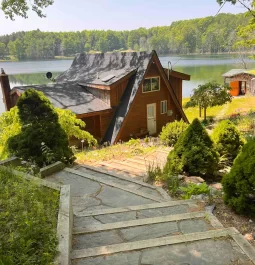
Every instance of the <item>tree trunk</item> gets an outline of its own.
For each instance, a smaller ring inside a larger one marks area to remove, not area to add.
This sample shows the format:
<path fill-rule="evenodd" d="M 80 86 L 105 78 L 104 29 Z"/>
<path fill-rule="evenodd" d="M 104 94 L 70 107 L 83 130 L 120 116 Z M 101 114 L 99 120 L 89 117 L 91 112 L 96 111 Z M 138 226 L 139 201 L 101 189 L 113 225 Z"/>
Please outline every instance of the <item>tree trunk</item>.
<path fill-rule="evenodd" d="M 200 104 L 199 106 L 199 115 L 200 119 L 202 115 L 202 109 Z"/>
<path fill-rule="evenodd" d="M 206 106 L 204 109 L 204 121 L 206 121 Z"/>

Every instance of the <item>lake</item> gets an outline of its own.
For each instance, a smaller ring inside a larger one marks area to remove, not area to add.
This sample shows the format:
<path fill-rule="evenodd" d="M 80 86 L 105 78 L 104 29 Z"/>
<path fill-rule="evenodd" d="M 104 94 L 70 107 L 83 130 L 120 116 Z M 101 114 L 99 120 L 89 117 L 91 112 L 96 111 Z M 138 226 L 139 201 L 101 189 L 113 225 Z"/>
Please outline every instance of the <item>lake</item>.
<path fill-rule="evenodd" d="M 170 55 L 160 56 L 159 58 L 163 66 L 166 68 L 170 60 L 174 70 L 182 72 L 191 75 L 191 81 L 184 81 L 183 88 L 183 97 L 189 97 L 193 89 L 199 85 L 210 81 L 215 80 L 220 83 L 223 83 L 222 74 L 234 68 L 243 68 L 241 61 L 238 55 L 194 55 L 174 56 Z M 47 61 L 34 61 L 12 62 L 0 62 L 0 68 L 4 68 L 5 71 L 9 76 L 11 87 L 23 85 L 42 84 L 49 83 L 45 76 L 46 72 L 52 72 L 54 76 L 66 70 L 71 66 L 72 60 L 49 60 Z M 244 59 L 247 63 L 248 68 L 255 68 L 255 61 L 248 59 Z M 0 114 L 5 110 L 1 100 L 0 109 Z M 1 89 L 0 91 L 0 96 L 2 99 Z"/>

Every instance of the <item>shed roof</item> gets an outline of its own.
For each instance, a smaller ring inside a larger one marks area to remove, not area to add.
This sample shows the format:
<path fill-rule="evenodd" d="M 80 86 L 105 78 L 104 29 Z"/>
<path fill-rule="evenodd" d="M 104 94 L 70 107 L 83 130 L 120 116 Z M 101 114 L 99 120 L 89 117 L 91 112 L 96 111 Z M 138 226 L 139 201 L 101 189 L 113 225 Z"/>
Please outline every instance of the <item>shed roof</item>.
<path fill-rule="evenodd" d="M 250 70 L 244 69 L 233 69 L 227 72 L 222 75 L 224 77 L 231 77 L 242 74 L 254 75 L 255 77 L 255 70 L 251 69 Z"/>
<path fill-rule="evenodd" d="M 12 93 L 16 92 L 23 93 L 26 89 L 32 88 L 43 92 L 48 99 L 50 100 L 54 107 L 71 110 L 76 114 L 80 114 L 100 111 L 104 110 L 111 109 L 111 107 L 103 101 L 91 94 L 86 88 L 81 86 L 74 82 L 69 82 L 67 83 L 57 83 L 45 85 L 35 85 L 16 87 L 12 88 Z"/>

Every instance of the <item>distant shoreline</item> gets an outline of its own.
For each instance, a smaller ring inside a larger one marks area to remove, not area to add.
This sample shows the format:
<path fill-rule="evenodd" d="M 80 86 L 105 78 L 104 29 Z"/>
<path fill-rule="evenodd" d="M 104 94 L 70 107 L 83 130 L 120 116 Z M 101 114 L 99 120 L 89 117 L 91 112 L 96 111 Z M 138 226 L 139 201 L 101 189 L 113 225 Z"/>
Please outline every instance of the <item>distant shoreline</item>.
<path fill-rule="evenodd" d="M 193 55 L 233 55 L 241 55 L 239 54 L 250 56 L 252 55 L 255 56 L 255 53 L 251 51 L 247 52 L 231 52 L 213 53 L 198 53 L 180 54 L 157 54 L 160 56 L 180 56 L 178 57 Z M 19 62 L 34 61 L 38 61 L 61 60 L 72 60 L 76 57 L 74 56 L 55 56 L 54 58 L 50 58 L 44 59 L 43 58 L 39 59 L 29 59 L 25 60 L 9 59 L 11 58 L 5 59 L 0 59 L 0 63 L 3 62 Z M 128 50 L 126 51 L 119 51 L 122 52 L 136 52 L 133 50 Z M 90 52 L 90 54 L 100 53 L 101 52 L 97 52 L 93 51 L 94 52 Z"/>

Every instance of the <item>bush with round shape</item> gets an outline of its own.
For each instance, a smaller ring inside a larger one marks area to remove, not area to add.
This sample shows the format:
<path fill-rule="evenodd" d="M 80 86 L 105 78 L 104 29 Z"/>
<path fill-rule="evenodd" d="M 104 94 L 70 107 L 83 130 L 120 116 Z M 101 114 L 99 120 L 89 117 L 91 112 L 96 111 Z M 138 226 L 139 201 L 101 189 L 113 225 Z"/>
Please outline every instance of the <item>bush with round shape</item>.
<path fill-rule="evenodd" d="M 204 176 L 213 175 L 218 165 L 218 153 L 215 151 L 212 140 L 210 138 L 207 132 L 203 127 L 198 119 L 194 119 L 193 121 L 186 130 L 180 137 L 175 145 L 173 150 L 169 154 L 167 163 L 165 167 L 165 172 L 172 168 L 176 168 L 176 159 L 171 159 L 174 157 L 178 157 L 182 166 L 182 171 L 186 172 L 190 175 L 199 175 Z"/>
<path fill-rule="evenodd" d="M 178 121 L 176 121 L 166 124 L 166 126 L 163 126 L 162 131 L 159 136 L 162 142 L 167 145 L 169 146 L 173 146 L 177 141 L 182 133 L 187 129 L 188 125 L 187 123 L 186 123 L 182 120 Z"/>
<path fill-rule="evenodd" d="M 224 198 L 225 202 L 229 205 L 238 213 L 246 213 L 255 215 L 255 158 L 255 139 L 254 139 L 247 142 L 242 149 L 241 153 L 236 158 L 230 172 L 223 177 L 222 182 L 224 193 Z"/>
<path fill-rule="evenodd" d="M 20 133 L 8 139 L 8 148 L 10 153 L 19 157 L 25 160 L 33 162 L 40 166 L 46 165 L 50 162 L 61 161 L 65 163 L 72 163 L 75 158 L 71 150 L 68 145 L 68 139 L 67 135 L 58 122 L 58 116 L 52 105 L 42 92 L 39 92 L 33 89 L 28 89 L 22 94 L 17 103 L 19 116 L 22 127 Z M 46 154 L 42 150 L 42 146 L 46 146 L 52 155 L 52 152 L 54 155 L 50 161 Z"/>
<path fill-rule="evenodd" d="M 244 143 L 243 141 L 240 133 L 236 127 L 231 121 L 227 120 L 222 120 L 217 126 L 214 130 L 212 136 L 212 140 L 214 141 L 216 150 L 218 151 L 221 156 L 225 155 L 227 157 L 232 161 L 235 159 Z"/>

